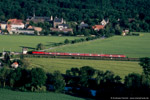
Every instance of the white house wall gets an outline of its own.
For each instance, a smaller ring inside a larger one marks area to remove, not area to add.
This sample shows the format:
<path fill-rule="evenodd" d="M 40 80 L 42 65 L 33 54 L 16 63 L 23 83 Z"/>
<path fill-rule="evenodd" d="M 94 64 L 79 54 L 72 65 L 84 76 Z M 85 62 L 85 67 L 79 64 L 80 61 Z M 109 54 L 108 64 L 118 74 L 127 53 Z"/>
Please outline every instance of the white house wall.
<path fill-rule="evenodd" d="M 23 25 L 11 25 L 11 28 L 14 29 L 24 29 L 25 26 Z"/>
<path fill-rule="evenodd" d="M 1 24 L 1 29 L 4 30 L 6 29 L 6 24 Z"/>

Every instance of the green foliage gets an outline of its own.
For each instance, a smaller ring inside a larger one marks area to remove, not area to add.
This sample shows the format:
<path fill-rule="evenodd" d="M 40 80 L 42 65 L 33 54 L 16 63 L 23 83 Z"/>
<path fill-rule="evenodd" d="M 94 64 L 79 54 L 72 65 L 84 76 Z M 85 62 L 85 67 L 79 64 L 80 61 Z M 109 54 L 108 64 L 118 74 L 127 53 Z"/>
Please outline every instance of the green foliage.
<path fill-rule="evenodd" d="M 126 88 L 126 95 L 129 96 L 148 96 L 149 95 L 150 87 L 150 79 L 148 78 L 146 77 L 148 76 L 138 74 L 136 73 L 131 73 L 133 74 L 129 74 L 129 75 L 125 77 L 125 81 L 124 84 Z"/>
<path fill-rule="evenodd" d="M 32 86 L 31 89 L 32 92 L 46 92 L 46 87 L 44 86 L 38 86 L 36 87 Z"/>
<path fill-rule="evenodd" d="M 37 44 L 36 50 L 42 50 L 46 47 L 41 43 Z"/>
<path fill-rule="evenodd" d="M 36 87 L 45 85 L 46 79 L 46 77 L 47 79 L 46 74 L 43 69 L 39 68 L 33 68 L 31 71 L 31 81 L 30 79 L 31 83 L 30 81 L 31 86 Z"/>
<path fill-rule="evenodd" d="M 88 66 L 83 66 L 85 67 L 81 67 L 80 70 L 80 82 L 81 86 L 88 87 L 89 85 L 88 80 L 89 82 L 89 78 L 90 79 L 94 76 L 95 72 L 95 68 L 94 70 L 93 68 Z"/>
<path fill-rule="evenodd" d="M 9 83 L 10 87 L 13 87 L 11 88 L 15 87 L 20 86 L 21 82 L 20 84 L 21 81 L 20 81 L 23 76 L 22 75 L 22 69 L 20 68 L 18 68 L 14 70 L 11 70 L 10 74 L 9 77 L 10 75 L 9 79 Z"/>
<path fill-rule="evenodd" d="M 5 65 L 10 66 L 11 62 L 10 59 L 10 55 L 7 51 L 4 56 L 4 61 Z"/>
<path fill-rule="evenodd" d="M 52 74 L 48 73 L 47 75 L 47 79 L 46 83 L 48 86 L 51 85 L 53 86 L 53 89 L 50 89 L 56 92 L 63 92 L 64 90 L 65 85 L 66 85 L 65 81 L 63 77 L 59 71 L 54 71 L 54 73 Z"/>
<path fill-rule="evenodd" d="M 0 86 L 5 87 L 8 75 L 9 75 L 10 71 L 10 70 L 4 67 L 5 68 L 0 68 Z"/>
<path fill-rule="evenodd" d="M 146 57 L 147 58 L 142 58 L 140 59 L 140 63 L 139 64 L 143 67 L 143 71 L 146 76 L 149 76 L 150 79 L 150 58 Z"/>
<path fill-rule="evenodd" d="M 68 39 L 65 39 L 64 43 L 67 44 L 70 42 Z"/>
<path fill-rule="evenodd" d="M 141 81 L 142 83 L 141 76 L 142 75 L 135 73 L 131 73 L 133 74 L 129 74 L 129 75 L 125 77 L 125 82 L 124 82 L 126 87 L 129 88 L 133 88 L 134 89 L 142 87 L 141 86 Z"/>
<path fill-rule="evenodd" d="M 22 59 L 21 62 L 21 64 L 22 62 L 21 67 L 24 67 L 25 68 L 30 66 L 31 64 L 31 62 L 27 59 Z"/>
<path fill-rule="evenodd" d="M 108 69 L 104 74 L 104 80 L 103 78 L 104 83 L 107 82 L 105 83 L 110 82 L 111 82 L 114 83 L 112 82 L 119 83 L 121 82 L 121 80 L 120 76 L 115 76 L 115 75 L 112 71 L 108 71 Z"/>
<path fill-rule="evenodd" d="M 59 71 L 55 71 L 53 74 L 52 80 L 52 84 L 54 87 L 54 91 L 57 92 L 62 92 L 63 91 L 66 84 L 65 85 L 65 81 L 62 76 L 60 72 Z"/>
<path fill-rule="evenodd" d="M 72 76 L 79 76 L 80 70 L 77 68 L 71 68 L 71 70 L 66 70 L 66 74 Z"/>
<path fill-rule="evenodd" d="M 142 82 L 143 88 L 147 89 L 150 88 L 150 78 L 148 77 L 146 76 L 148 75 L 142 75 Z"/>

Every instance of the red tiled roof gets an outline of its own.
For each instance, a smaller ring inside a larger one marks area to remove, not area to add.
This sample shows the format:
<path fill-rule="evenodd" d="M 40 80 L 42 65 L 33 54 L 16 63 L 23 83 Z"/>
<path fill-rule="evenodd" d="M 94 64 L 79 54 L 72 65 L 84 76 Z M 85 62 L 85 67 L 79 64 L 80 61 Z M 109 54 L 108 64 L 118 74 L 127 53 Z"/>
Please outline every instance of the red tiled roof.
<path fill-rule="evenodd" d="M 95 30 L 99 30 L 98 31 L 101 29 L 104 29 L 104 25 L 95 25 L 91 27 Z"/>
<path fill-rule="evenodd" d="M 33 27 L 35 31 L 41 32 L 42 30 L 42 28 L 40 27 Z"/>
<path fill-rule="evenodd" d="M 22 25 L 23 23 L 23 21 L 18 19 L 9 19 L 7 22 L 7 24 L 11 24 Z"/>
<path fill-rule="evenodd" d="M 19 65 L 17 64 L 19 63 L 15 62 L 12 64 Z"/>
<path fill-rule="evenodd" d="M 27 29 L 33 29 L 33 26 L 30 25 L 30 27 L 29 25 Z"/>

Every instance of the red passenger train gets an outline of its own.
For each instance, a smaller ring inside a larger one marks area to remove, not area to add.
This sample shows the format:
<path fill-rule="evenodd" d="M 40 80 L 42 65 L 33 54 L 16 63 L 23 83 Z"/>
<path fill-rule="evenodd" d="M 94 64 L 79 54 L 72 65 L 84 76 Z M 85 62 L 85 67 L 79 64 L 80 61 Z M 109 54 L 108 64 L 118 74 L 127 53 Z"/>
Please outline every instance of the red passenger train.
<path fill-rule="evenodd" d="M 126 56 L 125 55 L 111 54 L 96 54 L 82 53 L 67 53 L 53 52 L 49 52 L 37 51 L 33 51 L 32 54 L 41 55 L 46 55 L 59 56 L 78 56 L 91 57 L 103 57 L 116 58 L 125 58 Z"/>

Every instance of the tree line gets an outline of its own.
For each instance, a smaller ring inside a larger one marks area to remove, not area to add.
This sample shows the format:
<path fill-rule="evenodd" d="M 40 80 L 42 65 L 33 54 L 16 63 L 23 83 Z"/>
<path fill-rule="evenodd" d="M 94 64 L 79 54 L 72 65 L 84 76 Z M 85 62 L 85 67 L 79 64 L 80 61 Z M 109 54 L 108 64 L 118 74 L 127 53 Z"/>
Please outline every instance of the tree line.
<path fill-rule="evenodd" d="M 110 97 L 139 97 L 148 97 L 150 92 L 150 58 L 141 58 L 140 63 L 139 63 L 143 69 L 143 73 L 141 74 L 135 73 L 131 73 L 126 76 L 125 77 L 124 81 L 122 81 L 121 77 L 117 75 L 116 75 L 111 71 L 105 71 L 97 70 L 89 66 L 84 66 L 80 68 L 73 68 L 66 70 L 66 74 L 62 74 L 58 71 L 56 71 L 52 73 L 47 73 L 41 68 L 36 68 L 28 69 L 20 64 L 20 67 L 14 69 L 7 67 L 0 68 L 0 86 L 3 88 L 8 88 L 16 90 L 24 91 L 41 92 L 52 91 L 56 92 L 60 92 L 78 96 L 81 96 L 86 98 L 103 99 L 110 99 Z M 95 98 L 91 95 L 91 91 L 89 90 L 97 90 Z M 68 91 L 64 91 L 65 86 L 66 87 L 72 87 Z"/>

